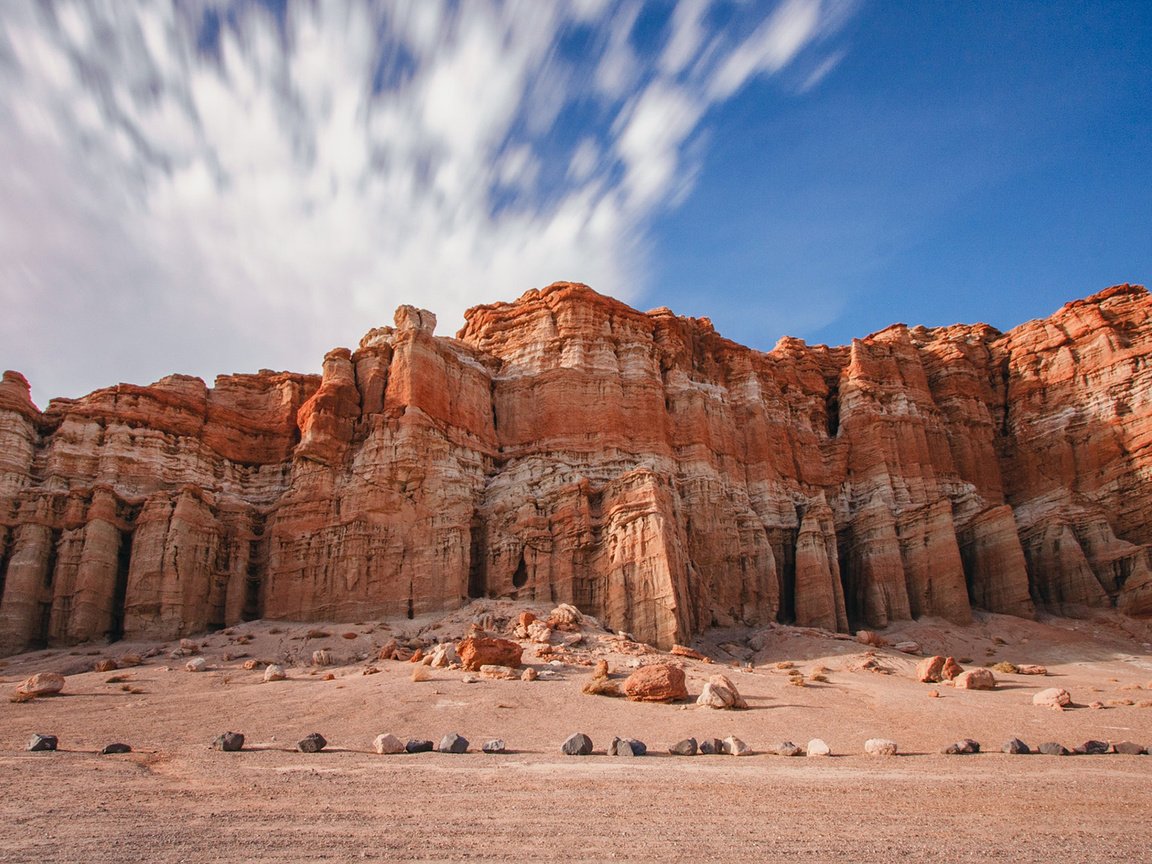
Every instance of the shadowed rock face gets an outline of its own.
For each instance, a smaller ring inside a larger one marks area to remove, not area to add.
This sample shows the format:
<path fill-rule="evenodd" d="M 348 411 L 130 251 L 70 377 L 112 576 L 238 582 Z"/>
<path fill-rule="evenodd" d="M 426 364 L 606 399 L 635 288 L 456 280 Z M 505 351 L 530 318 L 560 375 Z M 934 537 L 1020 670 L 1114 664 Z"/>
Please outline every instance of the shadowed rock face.
<path fill-rule="evenodd" d="M 329 351 L 320 376 L 268 372 L 220 377 L 211 389 L 198 379 L 174 375 L 148 387 L 122 385 L 36 409 L 23 376 L 9 371 L 0 385 L 0 652 L 107 636 L 168 638 L 250 618 L 354 619 L 445 610 L 480 596 L 567 603 L 665 648 L 710 625 L 783 621 L 842 630 L 928 614 L 967 623 L 973 606 L 1028 617 L 1037 603 L 1063 613 L 1110 604 L 1134 615 L 1152 614 L 1152 304 L 1143 287 L 1118 286 L 1003 334 L 985 325 L 911 329 L 899 324 L 838 349 L 786 339 L 764 354 L 720 338 L 707 319 L 680 318 L 663 309 L 644 314 L 577 284 L 559 283 L 511 302 L 473 308 L 456 339 L 435 337 L 435 316 L 409 306 L 398 310 L 395 327 L 372 330 L 356 351 Z"/>

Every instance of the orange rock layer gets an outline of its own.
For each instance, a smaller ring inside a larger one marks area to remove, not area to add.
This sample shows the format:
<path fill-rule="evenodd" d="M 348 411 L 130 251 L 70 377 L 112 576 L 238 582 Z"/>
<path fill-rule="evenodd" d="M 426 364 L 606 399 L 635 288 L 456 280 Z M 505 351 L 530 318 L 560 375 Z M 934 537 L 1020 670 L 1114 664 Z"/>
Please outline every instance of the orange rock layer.
<path fill-rule="evenodd" d="M 1132 615 L 1152 615 L 1152 301 L 1141 286 L 1120 285 L 1003 334 L 983 324 L 932 329 L 894 326 L 838 349 L 785 339 L 765 354 L 721 338 L 706 319 L 679 318 L 664 308 L 644 314 L 578 284 L 558 283 L 511 302 L 473 308 L 456 339 L 435 337 L 432 313 L 401 306 L 394 327 L 372 330 L 356 350 L 334 349 L 319 376 L 267 372 L 221 377 L 211 389 L 198 379 L 174 375 L 148 387 L 122 385 L 36 409 L 23 376 L 6 372 L 0 387 L 0 653 L 107 636 L 169 638 L 253 618 L 353 620 L 451 609 L 479 596 L 571 604 L 640 639 L 668 647 L 709 626 L 783 621 L 840 630 L 929 615 L 967 623 L 973 607 L 1022 616 L 1112 605 Z"/>

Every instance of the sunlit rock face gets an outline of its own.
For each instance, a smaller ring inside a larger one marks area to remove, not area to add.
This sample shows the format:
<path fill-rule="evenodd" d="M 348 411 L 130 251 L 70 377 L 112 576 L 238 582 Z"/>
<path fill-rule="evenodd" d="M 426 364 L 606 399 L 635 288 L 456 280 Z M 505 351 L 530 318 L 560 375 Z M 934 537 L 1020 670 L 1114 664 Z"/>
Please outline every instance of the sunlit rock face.
<path fill-rule="evenodd" d="M 812 346 L 787 338 L 766 354 L 726 341 L 706 319 L 679 318 L 666 309 L 642 313 L 580 285 L 560 282 L 508 304 L 475 307 L 455 339 L 435 336 L 435 315 L 406 305 L 352 350 L 329 351 L 320 376 L 268 372 L 220 377 L 211 389 L 195 377 L 171 376 L 147 387 L 122 385 L 36 409 L 23 376 L 9 371 L 0 386 L 0 652 L 101 637 L 168 638 L 253 618 L 356 620 L 452 609 L 478 596 L 570 603 L 637 637 L 666 647 L 709 626 L 784 622 L 841 630 L 931 615 L 966 624 L 974 607 L 1021 616 L 1112 605 L 1133 615 L 1152 615 L 1152 303 L 1142 287 L 1120 285 L 1003 334 L 985 325 L 925 329 L 896 325 L 845 347 Z"/>

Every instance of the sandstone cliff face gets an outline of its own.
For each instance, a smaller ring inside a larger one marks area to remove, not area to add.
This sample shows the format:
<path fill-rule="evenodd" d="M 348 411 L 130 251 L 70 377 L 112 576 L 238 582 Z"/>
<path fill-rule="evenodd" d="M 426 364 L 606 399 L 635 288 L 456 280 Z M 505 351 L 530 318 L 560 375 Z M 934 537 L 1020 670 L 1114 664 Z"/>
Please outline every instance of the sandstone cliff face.
<path fill-rule="evenodd" d="M 198 379 L 174 375 L 149 387 L 119 386 L 36 409 L 23 376 L 8 372 L 0 385 L 0 652 L 107 636 L 171 637 L 253 618 L 355 619 L 443 610 L 483 595 L 571 603 L 636 637 L 667 646 L 711 625 L 781 621 L 841 630 L 927 615 L 967 623 L 973 607 L 1019 615 L 1113 605 L 1133 615 L 1152 615 L 1152 302 L 1142 287 L 1118 286 L 1004 334 L 984 325 L 932 329 L 895 326 L 838 349 L 787 339 L 765 354 L 720 338 L 706 319 L 684 319 L 662 309 L 644 314 L 578 285 L 561 282 L 508 303 L 474 308 L 456 339 L 435 337 L 432 313 L 402 306 L 393 326 L 372 330 L 356 350 L 334 349 L 317 376 L 267 372 L 221 377 L 211 389 Z"/>

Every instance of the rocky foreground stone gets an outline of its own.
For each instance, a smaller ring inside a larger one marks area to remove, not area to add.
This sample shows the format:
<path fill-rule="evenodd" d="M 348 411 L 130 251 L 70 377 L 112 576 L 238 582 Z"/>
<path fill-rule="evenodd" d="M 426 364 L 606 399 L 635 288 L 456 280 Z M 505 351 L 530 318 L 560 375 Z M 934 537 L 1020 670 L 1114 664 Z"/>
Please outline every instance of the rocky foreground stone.
<path fill-rule="evenodd" d="M 5 372 L 0 388 L 0 653 L 106 637 L 169 639 L 255 618 L 338 620 L 417 615 L 456 607 L 469 597 L 559 600 L 643 641 L 670 648 L 711 625 L 762 625 L 779 620 L 844 632 L 927 615 L 967 624 L 973 607 L 1020 616 L 1101 606 L 1140 616 L 1152 613 L 1152 402 L 1152 300 L 1139 286 L 1119 285 L 1004 333 L 984 324 L 929 328 L 897 324 L 838 348 L 785 338 L 769 353 L 724 340 L 707 319 L 680 318 L 665 308 L 643 313 L 577 284 L 559 283 L 507 302 L 473 308 L 455 339 L 435 336 L 435 315 L 406 305 L 353 349 L 337 348 L 325 355 L 322 375 L 269 372 L 220 376 L 213 384 L 175 374 L 148 386 L 122 384 L 38 408 L 22 375 Z M 542 621 L 533 638 L 564 628 Z"/>

